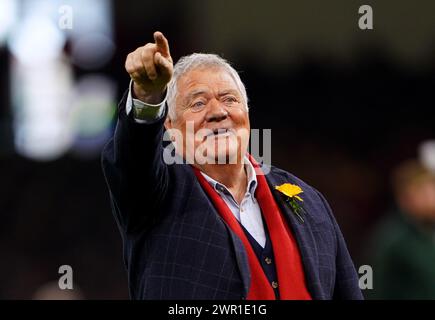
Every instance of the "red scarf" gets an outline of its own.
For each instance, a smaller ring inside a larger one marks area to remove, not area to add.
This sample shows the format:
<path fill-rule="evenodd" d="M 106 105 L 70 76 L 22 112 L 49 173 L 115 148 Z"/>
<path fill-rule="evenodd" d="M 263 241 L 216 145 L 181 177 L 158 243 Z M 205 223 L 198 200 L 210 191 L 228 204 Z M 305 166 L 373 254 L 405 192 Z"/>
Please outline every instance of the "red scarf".
<path fill-rule="evenodd" d="M 281 300 L 312 300 L 306 286 L 304 272 L 298 246 L 287 223 L 274 199 L 265 177 L 263 174 L 256 174 L 258 184 L 256 190 L 255 195 L 268 228 L 272 243 L 278 280 L 278 287 Z M 272 287 L 263 270 L 253 249 L 242 228 L 233 214 L 224 201 L 205 179 L 198 169 L 193 168 L 199 182 L 210 198 L 218 212 L 231 229 L 242 241 L 248 256 L 248 261 L 251 273 L 251 283 L 247 298 L 249 300 L 275 300 L 276 298 Z M 253 165 L 257 173 L 262 172 L 255 160 L 249 154 L 249 159 Z"/>

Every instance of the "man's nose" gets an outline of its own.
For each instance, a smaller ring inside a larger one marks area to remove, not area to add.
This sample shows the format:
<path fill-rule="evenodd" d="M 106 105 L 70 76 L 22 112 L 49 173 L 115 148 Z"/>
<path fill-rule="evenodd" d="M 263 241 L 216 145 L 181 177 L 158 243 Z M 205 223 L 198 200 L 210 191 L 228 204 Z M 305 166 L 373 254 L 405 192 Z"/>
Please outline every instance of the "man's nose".
<path fill-rule="evenodd" d="M 219 101 L 215 99 L 213 99 L 210 103 L 209 109 L 207 110 L 206 119 L 208 122 L 225 120 L 228 116 L 228 112 L 223 104 Z"/>

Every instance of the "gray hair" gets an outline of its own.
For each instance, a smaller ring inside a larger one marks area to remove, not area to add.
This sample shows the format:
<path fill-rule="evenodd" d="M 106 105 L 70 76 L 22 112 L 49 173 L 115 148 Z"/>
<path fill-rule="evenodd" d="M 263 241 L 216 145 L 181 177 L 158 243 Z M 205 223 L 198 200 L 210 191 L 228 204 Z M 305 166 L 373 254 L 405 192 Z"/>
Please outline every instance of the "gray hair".
<path fill-rule="evenodd" d="M 223 69 L 228 72 L 235 82 L 243 98 L 246 109 L 248 111 L 248 99 L 246 89 L 237 71 L 223 58 L 215 54 L 195 53 L 181 57 L 174 67 L 174 70 L 172 78 L 168 85 L 167 93 L 168 115 L 170 119 L 176 119 L 176 114 L 175 110 L 176 104 L 176 99 L 178 91 L 177 88 L 177 83 L 178 79 L 189 71 L 205 67 L 218 67 Z"/>

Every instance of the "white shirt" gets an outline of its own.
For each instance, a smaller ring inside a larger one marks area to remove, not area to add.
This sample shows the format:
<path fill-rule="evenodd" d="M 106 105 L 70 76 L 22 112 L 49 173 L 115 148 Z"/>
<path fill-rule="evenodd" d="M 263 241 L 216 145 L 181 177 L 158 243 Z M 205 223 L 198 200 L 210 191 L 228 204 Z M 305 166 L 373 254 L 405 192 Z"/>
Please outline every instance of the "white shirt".
<path fill-rule="evenodd" d="M 227 205 L 235 217 L 259 244 L 264 248 L 266 240 L 265 232 L 260 208 L 258 203 L 255 198 L 255 192 L 257 185 L 255 170 L 250 161 L 245 158 L 245 165 L 248 181 L 246 191 L 240 206 L 227 187 L 203 173 L 201 173 L 210 185 L 212 186 Z M 133 109 L 135 121 L 139 123 L 151 123 L 161 119 L 165 112 L 166 103 L 166 96 L 161 103 L 153 105 L 145 103 L 132 97 L 132 82 L 131 80 L 126 105 L 126 113 L 129 114 Z"/>
<path fill-rule="evenodd" d="M 127 115 L 133 110 L 135 114 L 134 118 L 136 122 L 141 123 L 151 123 L 160 119 L 164 115 L 165 108 L 166 96 L 161 103 L 155 105 L 142 102 L 138 99 L 134 99 L 132 95 L 132 89 L 133 81 L 130 81 L 129 90 L 127 99 L 126 104 L 126 111 Z"/>
<path fill-rule="evenodd" d="M 257 185 L 255 170 L 250 161 L 245 157 L 245 167 L 248 180 L 247 186 L 244 197 L 239 205 L 227 187 L 202 172 L 201 173 L 210 185 L 212 186 L 225 202 L 236 218 L 257 242 L 264 248 L 266 240 L 264 227 L 260 208 L 258 203 L 255 198 L 255 192 Z"/>

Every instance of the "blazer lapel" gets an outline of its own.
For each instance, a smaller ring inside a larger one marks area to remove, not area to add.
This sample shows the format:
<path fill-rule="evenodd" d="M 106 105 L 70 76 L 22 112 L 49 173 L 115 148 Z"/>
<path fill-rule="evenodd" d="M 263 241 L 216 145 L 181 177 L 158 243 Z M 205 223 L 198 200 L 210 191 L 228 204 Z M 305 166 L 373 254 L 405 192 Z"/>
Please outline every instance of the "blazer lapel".
<path fill-rule="evenodd" d="M 307 287 L 313 299 L 321 299 L 325 297 L 321 289 L 318 266 L 319 264 L 317 246 L 312 231 L 313 227 L 313 222 L 309 216 L 309 211 L 304 218 L 304 224 L 300 221 L 283 199 L 281 195 L 274 187 L 291 181 L 285 181 L 285 178 L 272 172 L 265 176 L 277 204 L 284 214 L 288 223 L 292 230 L 299 247 L 302 261 L 304 268 Z"/>

